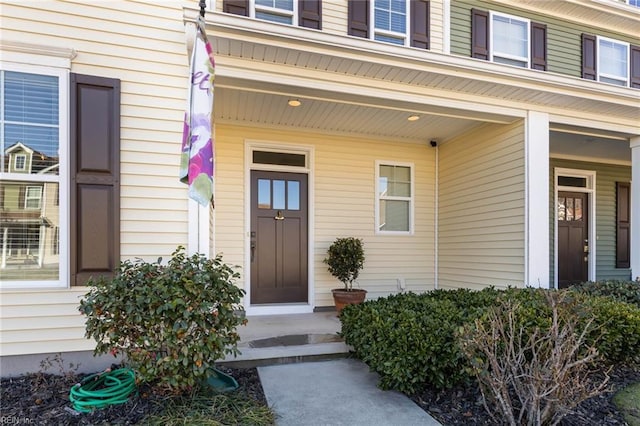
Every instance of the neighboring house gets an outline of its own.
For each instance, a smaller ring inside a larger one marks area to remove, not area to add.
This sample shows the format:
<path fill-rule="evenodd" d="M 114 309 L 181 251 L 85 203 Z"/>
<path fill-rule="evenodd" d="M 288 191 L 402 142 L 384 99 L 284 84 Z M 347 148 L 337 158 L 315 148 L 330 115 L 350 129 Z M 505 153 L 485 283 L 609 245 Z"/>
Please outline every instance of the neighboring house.
<path fill-rule="evenodd" d="M 598 0 L 573 1 L 501 0 L 324 1 L 218 0 L 208 6 L 206 20 L 216 59 L 215 114 L 216 161 L 215 209 L 198 208 L 178 181 L 179 152 L 188 79 L 188 50 L 193 40 L 197 2 L 37 2 L 2 1 L 2 143 L 4 199 L 17 185 L 25 187 L 25 210 L 19 201 L 10 211 L 28 220 L 27 197 L 35 205 L 35 191 L 26 188 L 41 186 L 49 220 L 60 243 L 53 246 L 34 234 L 7 251 L 6 267 L 2 268 L 0 351 L 3 363 L 53 352 L 78 352 L 93 349 L 93 342 L 84 339 L 84 323 L 76 308 L 88 277 L 110 273 L 121 259 L 166 257 L 180 244 L 210 256 L 223 252 L 225 262 L 240 266 L 248 314 L 308 312 L 332 305 L 330 289 L 338 284 L 323 265 L 326 249 L 337 236 L 357 236 L 365 241 L 366 263 L 358 282 L 373 298 L 401 291 L 517 285 L 559 288 L 581 280 L 640 277 L 640 197 L 640 110 L 640 9 L 632 1 Z M 50 173 L 36 173 L 27 163 L 41 154 L 60 164 Z M 9 254 L 36 261 L 27 268 L 9 263 Z M 56 274 L 45 277 L 37 275 L 45 266 Z"/>

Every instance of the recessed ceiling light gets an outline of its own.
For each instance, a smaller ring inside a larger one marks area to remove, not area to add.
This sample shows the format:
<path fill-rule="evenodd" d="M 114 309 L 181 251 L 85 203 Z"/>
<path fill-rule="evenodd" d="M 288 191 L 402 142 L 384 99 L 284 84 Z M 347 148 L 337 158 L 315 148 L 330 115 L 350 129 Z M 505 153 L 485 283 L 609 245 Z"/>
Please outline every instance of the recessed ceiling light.
<path fill-rule="evenodd" d="M 292 99 L 288 100 L 288 105 L 292 107 L 297 107 L 301 105 L 301 101 L 297 99 Z"/>
<path fill-rule="evenodd" d="M 419 116 L 415 114 L 411 115 L 406 119 L 409 121 L 416 121 L 420 119 L 420 116 Z"/>

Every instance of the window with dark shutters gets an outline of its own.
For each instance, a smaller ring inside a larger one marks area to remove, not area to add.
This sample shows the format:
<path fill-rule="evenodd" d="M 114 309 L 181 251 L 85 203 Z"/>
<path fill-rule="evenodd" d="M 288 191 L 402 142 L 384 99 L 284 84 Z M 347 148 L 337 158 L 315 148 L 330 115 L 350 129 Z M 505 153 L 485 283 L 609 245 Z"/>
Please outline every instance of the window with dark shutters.
<path fill-rule="evenodd" d="M 630 268 L 630 183 L 626 182 L 616 182 L 616 268 Z"/>
<path fill-rule="evenodd" d="M 365 38 L 369 38 L 369 0 L 348 0 L 348 34 L 353 36 Z"/>
<path fill-rule="evenodd" d="M 245 16 L 249 16 L 249 0 L 223 0 L 223 12 L 238 15 Z"/>
<path fill-rule="evenodd" d="M 322 25 L 321 14 L 322 4 L 320 0 L 300 0 L 298 5 L 299 11 L 299 26 L 320 30 L 322 29 Z"/>
<path fill-rule="evenodd" d="M 427 0 L 411 0 L 410 19 L 411 24 L 410 28 L 411 34 L 410 42 L 412 47 L 426 49 L 430 49 L 430 2 Z"/>
<path fill-rule="evenodd" d="M 120 253 L 120 80 L 75 74 L 70 75 L 70 174 L 71 272 L 71 285 L 84 285 L 91 276 L 110 275 L 118 268 Z"/>
<path fill-rule="evenodd" d="M 593 80 L 597 80 L 597 51 L 596 36 L 583 33 L 581 37 L 582 47 L 582 78 Z"/>
<path fill-rule="evenodd" d="M 631 72 L 630 77 L 630 86 L 633 88 L 640 88 L 640 46 L 630 45 L 630 68 Z"/>
<path fill-rule="evenodd" d="M 478 59 L 489 60 L 489 13 L 486 11 L 475 9 L 471 9 L 471 56 Z"/>
<path fill-rule="evenodd" d="M 531 22 L 530 27 L 531 25 L 531 68 L 533 69 L 545 71 L 547 70 L 547 26 L 541 23 Z"/>

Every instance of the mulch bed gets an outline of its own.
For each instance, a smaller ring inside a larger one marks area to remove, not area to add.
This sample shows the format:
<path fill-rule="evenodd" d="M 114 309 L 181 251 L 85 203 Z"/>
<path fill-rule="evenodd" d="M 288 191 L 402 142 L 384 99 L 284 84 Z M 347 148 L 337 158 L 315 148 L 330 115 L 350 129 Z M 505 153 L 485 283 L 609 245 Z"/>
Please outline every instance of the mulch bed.
<path fill-rule="evenodd" d="M 69 389 L 81 378 L 71 374 L 64 375 L 33 374 L 11 379 L 2 379 L 0 384 L 1 394 L 1 424 L 76 425 L 115 424 L 124 425 L 137 423 L 149 415 L 161 412 L 166 395 L 157 395 L 147 388 L 140 389 L 139 395 L 124 404 L 86 414 L 74 414 L 68 399 Z M 485 411 L 480 394 L 477 387 L 469 386 L 442 391 L 427 389 L 411 397 L 417 404 L 444 425 L 490 425 L 495 423 Z M 563 419 L 561 425 L 566 426 L 607 425 L 626 425 L 612 401 L 615 392 L 629 384 L 640 382 L 640 370 L 629 367 L 620 367 L 610 373 L 610 392 L 583 402 L 572 414 Z M 234 369 L 222 367 L 221 370 L 233 376 L 238 382 L 242 391 L 266 405 L 266 401 L 256 368 Z"/>
<path fill-rule="evenodd" d="M 137 396 L 131 397 L 128 402 L 89 413 L 80 414 L 73 410 L 69 398 L 69 390 L 84 377 L 73 374 L 57 375 L 37 373 L 14 378 L 2 379 L 0 383 L 0 424 L 25 425 L 86 425 L 109 424 L 125 425 L 136 424 L 148 416 L 162 412 L 164 402 L 168 396 L 155 393 L 148 387 L 141 387 Z M 266 401 L 256 368 L 236 369 L 220 367 L 220 370 L 233 376 L 238 383 L 242 392 L 266 405 Z"/>

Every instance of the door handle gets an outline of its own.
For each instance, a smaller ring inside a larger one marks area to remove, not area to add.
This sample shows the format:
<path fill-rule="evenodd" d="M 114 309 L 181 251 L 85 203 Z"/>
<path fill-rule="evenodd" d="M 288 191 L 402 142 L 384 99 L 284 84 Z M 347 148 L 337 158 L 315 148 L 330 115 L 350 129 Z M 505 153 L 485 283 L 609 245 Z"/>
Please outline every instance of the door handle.
<path fill-rule="evenodd" d="M 282 216 L 282 212 L 283 211 L 279 210 L 278 209 L 277 214 L 274 218 L 276 220 L 282 220 L 286 219 Z"/>
<path fill-rule="evenodd" d="M 250 261 L 252 262 L 254 261 L 256 245 L 256 242 L 252 240 L 250 244 Z"/>

